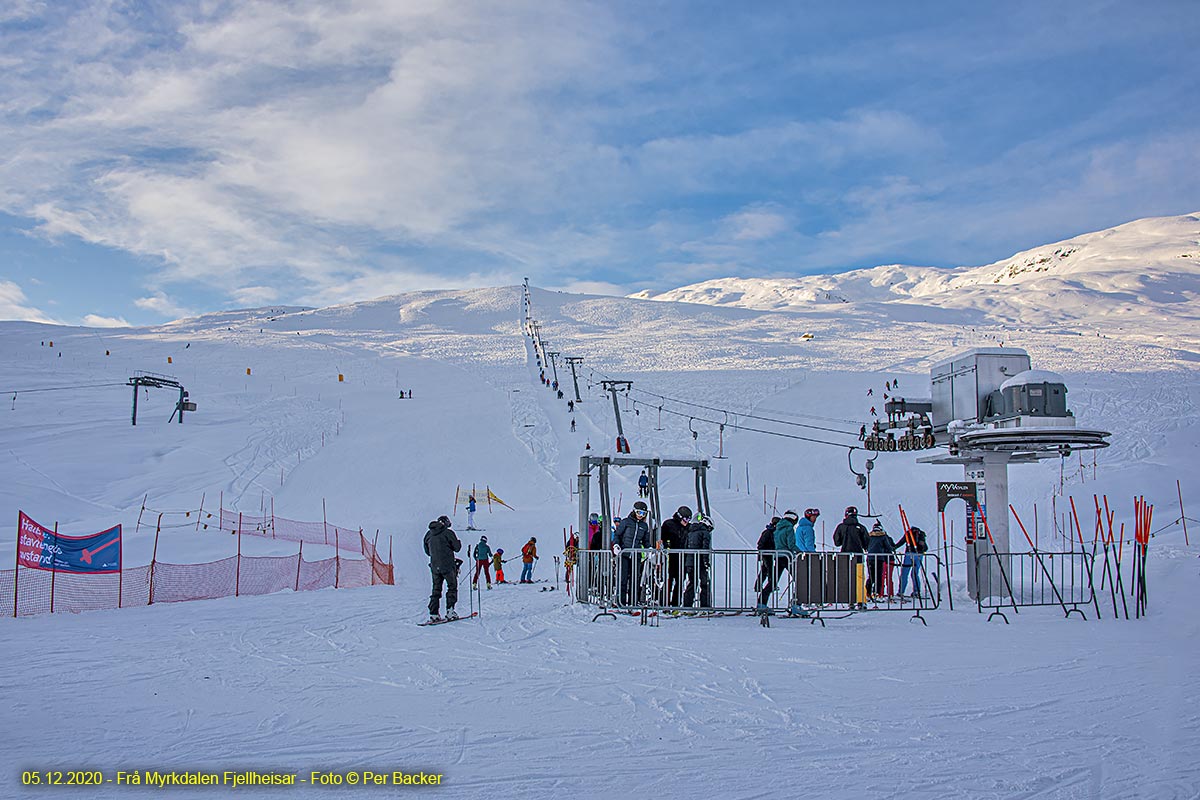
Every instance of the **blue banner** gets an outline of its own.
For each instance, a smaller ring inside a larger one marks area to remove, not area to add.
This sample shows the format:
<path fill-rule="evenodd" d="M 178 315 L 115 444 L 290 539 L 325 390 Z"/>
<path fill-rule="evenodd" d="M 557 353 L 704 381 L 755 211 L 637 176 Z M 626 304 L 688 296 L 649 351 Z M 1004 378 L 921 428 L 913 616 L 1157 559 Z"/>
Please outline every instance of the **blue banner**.
<path fill-rule="evenodd" d="M 115 573 L 121 571 L 122 540 L 122 530 L 120 525 L 101 532 L 85 536 L 69 536 L 60 534 L 37 523 L 20 511 L 18 533 L 18 564 L 27 568 L 74 573 L 93 574 Z"/>

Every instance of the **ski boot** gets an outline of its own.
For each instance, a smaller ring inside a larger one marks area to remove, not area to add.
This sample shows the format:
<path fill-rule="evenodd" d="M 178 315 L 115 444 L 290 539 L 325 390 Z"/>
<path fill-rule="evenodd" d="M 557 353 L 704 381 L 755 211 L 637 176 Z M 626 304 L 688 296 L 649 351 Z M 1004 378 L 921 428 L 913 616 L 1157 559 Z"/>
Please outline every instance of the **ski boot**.
<path fill-rule="evenodd" d="M 455 610 L 452 608 L 447 610 L 446 617 L 447 620 L 456 620 L 460 617 Z"/>

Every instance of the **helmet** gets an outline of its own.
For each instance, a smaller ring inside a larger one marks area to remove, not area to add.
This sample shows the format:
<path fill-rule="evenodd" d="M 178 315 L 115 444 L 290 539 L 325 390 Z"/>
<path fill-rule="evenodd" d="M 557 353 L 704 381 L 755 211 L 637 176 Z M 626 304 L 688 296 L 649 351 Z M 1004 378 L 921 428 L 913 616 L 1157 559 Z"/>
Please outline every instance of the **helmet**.
<path fill-rule="evenodd" d="M 502 555 L 504 552 L 505 551 L 501 548 L 499 548 L 496 550 L 496 554 Z"/>
<path fill-rule="evenodd" d="M 486 535 L 484 535 L 480 537 L 480 542 L 482 543 L 486 543 L 487 539 Z"/>
<path fill-rule="evenodd" d="M 448 516 L 443 515 L 439 516 L 437 521 L 441 523 L 447 527 L 452 527 L 452 522 Z"/>
<path fill-rule="evenodd" d="M 645 502 L 641 501 L 634 502 L 633 508 L 636 510 L 648 511 L 648 508 Z"/>
<path fill-rule="evenodd" d="M 790 521 L 793 523 L 797 522 L 799 518 L 797 514 L 794 510 L 788 510 L 783 514 L 783 519 Z"/>
<path fill-rule="evenodd" d="M 883 531 L 884 529 L 880 521 L 876 520 L 873 525 L 871 531 Z"/>
<path fill-rule="evenodd" d="M 535 543 L 536 543 L 536 537 L 531 537 L 530 542 Z"/>
<path fill-rule="evenodd" d="M 589 521 L 598 522 L 600 518 L 598 513 L 592 512 L 589 517 Z"/>
<path fill-rule="evenodd" d="M 848 506 L 845 510 L 844 515 L 848 517 L 851 516 L 857 516 L 858 512 L 856 506 Z"/>
<path fill-rule="evenodd" d="M 804 515 L 806 517 L 813 516 L 811 517 L 816 517 L 820 515 L 819 509 L 815 508 L 809 508 L 805 510 Z"/>
<path fill-rule="evenodd" d="M 681 519 L 692 519 L 693 513 L 691 509 L 685 505 L 681 505 L 675 513 L 675 516 Z"/>

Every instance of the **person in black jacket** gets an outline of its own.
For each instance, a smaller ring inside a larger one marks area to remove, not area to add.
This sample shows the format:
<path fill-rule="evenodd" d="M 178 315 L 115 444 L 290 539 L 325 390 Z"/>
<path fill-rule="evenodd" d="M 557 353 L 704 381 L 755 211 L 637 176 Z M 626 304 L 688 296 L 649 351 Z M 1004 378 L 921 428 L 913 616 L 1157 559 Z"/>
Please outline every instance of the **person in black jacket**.
<path fill-rule="evenodd" d="M 614 550 L 619 556 L 619 596 L 621 605 L 630 605 L 632 599 L 630 590 L 632 581 L 633 555 L 630 550 L 634 548 L 647 548 L 649 544 L 649 527 L 647 522 L 648 508 L 645 502 L 637 501 L 629 515 L 619 523 L 614 534 Z"/>
<path fill-rule="evenodd" d="M 836 528 L 833 535 L 833 544 L 838 547 L 842 553 L 863 553 L 867 551 L 868 539 L 868 533 L 866 529 L 858 520 L 856 507 L 850 506 L 845 509 L 844 519 Z"/>
<path fill-rule="evenodd" d="M 451 527 L 451 521 L 444 515 L 429 524 L 429 528 L 424 538 L 424 551 L 429 556 L 432 579 L 432 591 L 429 605 L 430 621 L 437 621 L 442 592 L 442 583 L 446 582 L 446 617 L 454 620 L 458 616 L 454 608 L 457 601 L 457 575 L 459 560 L 454 555 L 462 549 L 462 544 Z"/>
<path fill-rule="evenodd" d="M 892 556 L 897 546 L 886 532 L 880 522 L 876 520 L 869 535 L 867 551 L 869 555 L 870 567 L 869 594 L 876 598 L 882 598 L 885 594 L 885 583 L 888 594 L 891 586 L 890 576 L 892 564 Z"/>
<path fill-rule="evenodd" d="M 759 607 L 765 607 L 779 573 L 774 553 L 775 549 L 775 530 L 782 517 L 775 516 L 761 533 L 756 547 L 760 553 L 760 569 L 757 583 L 759 591 Z"/>
<path fill-rule="evenodd" d="M 692 607 L 697 587 L 699 591 L 699 605 L 702 609 L 711 607 L 710 588 L 710 555 L 701 553 L 689 553 L 684 556 L 684 576 L 687 586 L 683 593 L 683 607 Z M 688 526 L 685 543 L 688 550 L 698 550 L 707 551 L 712 549 L 712 536 L 713 524 L 709 518 L 697 514 L 695 519 Z"/>
<path fill-rule="evenodd" d="M 663 546 L 669 551 L 677 551 L 673 553 L 668 552 L 667 562 L 668 570 L 667 577 L 669 605 L 679 605 L 683 574 L 683 561 L 678 551 L 685 549 L 689 526 L 692 519 L 692 510 L 686 506 L 680 506 L 673 516 L 662 524 L 661 530 Z"/>

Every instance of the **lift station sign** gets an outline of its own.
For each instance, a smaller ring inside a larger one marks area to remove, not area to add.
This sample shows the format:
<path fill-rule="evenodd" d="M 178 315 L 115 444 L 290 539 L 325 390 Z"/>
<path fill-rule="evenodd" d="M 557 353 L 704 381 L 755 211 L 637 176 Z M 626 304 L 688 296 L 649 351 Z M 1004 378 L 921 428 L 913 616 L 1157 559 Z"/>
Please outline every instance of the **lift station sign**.
<path fill-rule="evenodd" d="M 942 512 L 951 501 L 958 499 L 963 500 L 967 504 L 966 527 L 966 541 L 970 542 L 975 540 L 977 532 L 977 519 L 981 506 L 979 499 L 979 487 L 976 481 L 958 481 L 956 482 L 937 482 L 938 512 Z"/>

